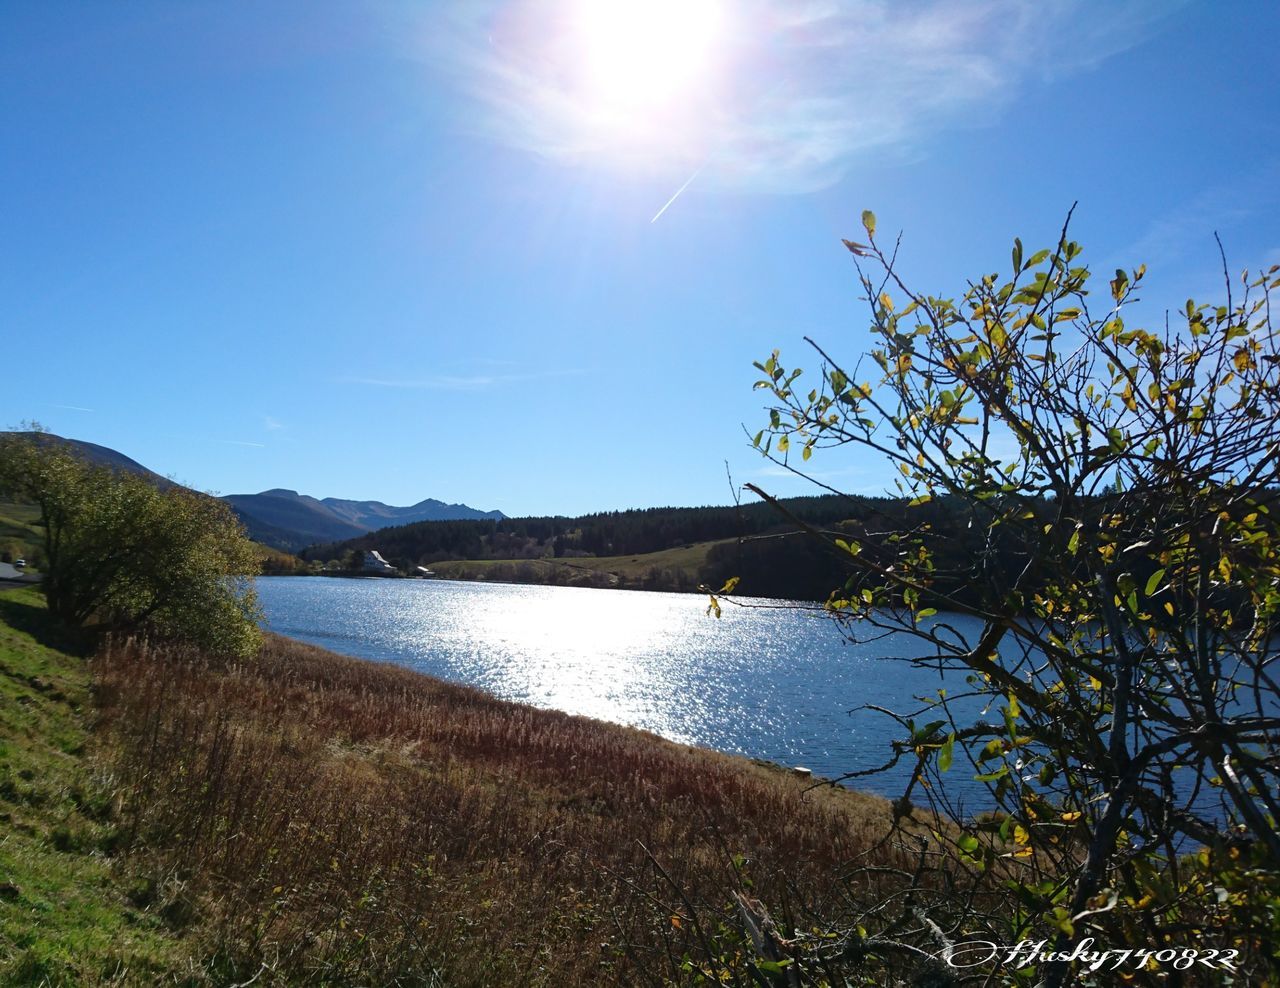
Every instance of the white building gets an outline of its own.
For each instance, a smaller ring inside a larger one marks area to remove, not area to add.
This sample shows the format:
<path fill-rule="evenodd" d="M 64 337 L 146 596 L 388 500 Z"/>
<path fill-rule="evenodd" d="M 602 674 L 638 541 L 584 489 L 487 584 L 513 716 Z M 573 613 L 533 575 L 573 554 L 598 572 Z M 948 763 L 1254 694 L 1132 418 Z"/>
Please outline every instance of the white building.
<path fill-rule="evenodd" d="M 363 572 L 370 573 L 382 573 L 395 572 L 395 568 L 383 558 L 379 552 L 375 550 L 368 550 L 364 555 Z"/>

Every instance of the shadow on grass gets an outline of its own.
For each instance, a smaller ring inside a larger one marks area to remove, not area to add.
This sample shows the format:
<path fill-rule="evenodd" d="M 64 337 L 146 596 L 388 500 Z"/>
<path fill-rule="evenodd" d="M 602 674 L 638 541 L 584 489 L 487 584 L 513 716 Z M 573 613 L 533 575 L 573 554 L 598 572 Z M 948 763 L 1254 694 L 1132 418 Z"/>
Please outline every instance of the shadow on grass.
<path fill-rule="evenodd" d="M 36 588 L 24 588 L 19 590 L 0 591 L 0 620 L 12 628 L 30 635 L 38 643 L 46 647 L 85 658 L 93 652 L 97 637 L 84 629 L 68 628 L 56 619 L 45 607 L 42 594 Z"/>

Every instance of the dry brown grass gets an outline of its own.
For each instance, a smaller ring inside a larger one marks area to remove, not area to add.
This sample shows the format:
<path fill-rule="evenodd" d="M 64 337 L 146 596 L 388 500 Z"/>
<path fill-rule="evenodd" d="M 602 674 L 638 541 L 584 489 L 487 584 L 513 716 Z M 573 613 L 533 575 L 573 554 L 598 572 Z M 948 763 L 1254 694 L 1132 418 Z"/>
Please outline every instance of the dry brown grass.
<path fill-rule="evenodd" d="M 684 983 L 725 969 L 731 983 L 751 984 L 731 904 L 734 889 L 746 889 L 783 910 L 790 925 L 838 909 L 840 867 L 870 846 L 888 828 L 888 802 L 840 790 L 811 790 L 787 772 L 668 742 L 640 731 L 502 701 L 391 666 L 350 659 L 285 639 L 272 637 L 254 662 L 237 664 L 192 651 L 119 642 L 95 659 L 102 713 L 102 754 L 122 798 L 122 837 L 136 872 L 151 877 L 135 888 L 135 900 L 208 941 L 223 977 L 332 984 L 568 985 Z"/>

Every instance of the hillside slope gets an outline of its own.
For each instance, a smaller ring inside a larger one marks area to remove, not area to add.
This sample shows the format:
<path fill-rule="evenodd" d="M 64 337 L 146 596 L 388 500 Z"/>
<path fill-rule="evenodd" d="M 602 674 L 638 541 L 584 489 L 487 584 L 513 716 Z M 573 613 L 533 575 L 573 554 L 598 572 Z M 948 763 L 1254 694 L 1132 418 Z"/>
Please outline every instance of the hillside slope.
<path fill-rule="evenodd" d="M 752 952 L 736 929 L 735 888 L 778 903 L 798 888 L 811 908 L 834 907 L 845 895 L 838 864 L 873 846 L 892 818 L 887 801 L 842 790 L 808 790 L 806 781 L 779 769 L 666 741 L 636 730 L 502 701 L 472 689 L 274 637 L 251 665 L 181 648 L 149 649 L 125 642 L 87 663 L 59 640 L 35 592 L 0 592 L 0 917 L 0 985 L 424 984 L 484 988 L 517 984 L 578 988 L 649 983 L 706 984 L 702 971 L 725 969 L 736 983 L 749 984 Z"/>
<path fill-rule="evenodd" d="M 505 517 L 501 511 L 484 511 L 461 504 L 449 504 L 430 497 L 411 506 L 397 507 L 378 501 L 359 501 L 330 498 L 318 499 L 283 487 L 254 494 L 234 494 L 221 498 L 231 505 L 252 540 L 275 549 L 294 552 L 315 543 L 348 540 L 382 528 L 416 522 L 448 520 L 497 520 Z M 163 488 L 174 485 L 171 481 L 116 450 L 85 441 L 43 433 L 41 441 L 63 446 L 93 465 L 136 474 Z"/>
<path fill-rule="evenodd" d="M 95 717 L 90 670 L 74 644 L 58 634 L 37 591 L 23 590 L 0 592 L 0 822 L 0 984 L 18 986 L 176 983 L 172 977 L 189 968 L 187 947 L 159 911 L 143 908 L 130 895 L 129 880 L 111 858 L 122 843 L 117 804 L 92 763 L 90 727 Z"/>

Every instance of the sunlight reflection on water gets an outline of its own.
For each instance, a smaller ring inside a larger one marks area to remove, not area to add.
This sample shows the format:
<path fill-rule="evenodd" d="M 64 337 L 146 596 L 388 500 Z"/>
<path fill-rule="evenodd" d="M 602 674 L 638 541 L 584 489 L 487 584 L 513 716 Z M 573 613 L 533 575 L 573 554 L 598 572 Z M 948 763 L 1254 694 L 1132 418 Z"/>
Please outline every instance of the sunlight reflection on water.
<path fill-rule="evenodd" d="M 937 695 L 938 675 L 886 659 L 908 646 L 900 637 L 848 645 L 830 621 L 811 609 L 779 608 L 772 601 L 747 601 L 754 607 L 726 607 L 720 621 L 706 615 L 706 598 L 698 595 L 453 582 L 284 577 L 259 579 L 258 586 L 270 630 L 356 656 L 394 662 L 440 678 L 477 686 L 504 698 L 644 728 L 675 741 L 807 767 L 829 778 L 887 761 L 891 723 L 877 713 L 848 711 L 868 702 L 906 711 L 913 695 Z M 904 773 L 859 783 L 897 795 Z"/>

